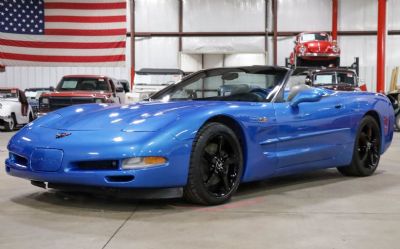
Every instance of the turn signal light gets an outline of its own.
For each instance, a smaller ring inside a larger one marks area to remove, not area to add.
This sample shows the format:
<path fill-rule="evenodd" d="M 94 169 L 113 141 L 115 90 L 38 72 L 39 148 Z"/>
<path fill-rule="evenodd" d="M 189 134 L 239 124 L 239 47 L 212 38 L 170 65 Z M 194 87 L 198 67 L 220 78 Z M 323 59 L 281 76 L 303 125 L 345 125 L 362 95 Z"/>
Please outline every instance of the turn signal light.
<path fill-rule="evenodd" d="M 135 169 L 151 167 L 158 166 L 166 163 L 167 161 L 164 157 L 160 157 L 150 156 L 148 157 L 138 157 L 130 158 L 123 160 L 122 165 L 122 169 Z"/>
<path fill-rule="evenodd" d="M 144 157 L 143 161 L 145 165 L 146 164 L 162 164 L 166 163 L 166 159 L 162 157 Z"/>

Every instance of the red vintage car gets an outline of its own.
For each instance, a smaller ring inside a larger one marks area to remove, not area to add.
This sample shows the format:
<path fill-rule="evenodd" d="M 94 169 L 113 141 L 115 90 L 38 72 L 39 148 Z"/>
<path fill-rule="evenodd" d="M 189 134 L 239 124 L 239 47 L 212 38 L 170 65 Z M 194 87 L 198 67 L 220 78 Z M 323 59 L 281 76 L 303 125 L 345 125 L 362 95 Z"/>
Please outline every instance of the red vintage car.
<path fill-rule="evenodd" d="M 63 77 L 54 92 L 43 93 L 39 100 L 39 111 L 38 116 L 44 115 L 48 112 L 64 107 L 77 104 L 94 103 L 118 103 L 123 104 L 125 101 L 125 92 L 122 84 L 118 81 L 107 76 L 97 75 L 69 75 Z"/>
<path fill-rule="evenodd" d="M 323 32 L 304 32 L 296 35 L 295 45 L 294 49 L 290 56 L 290 64 L 297 67 L 300 66 L 315 66 L 338 67 L 340 64 L 340 49 L 337 44 L 337 41 L 332 39 L 331 33 Z"/>

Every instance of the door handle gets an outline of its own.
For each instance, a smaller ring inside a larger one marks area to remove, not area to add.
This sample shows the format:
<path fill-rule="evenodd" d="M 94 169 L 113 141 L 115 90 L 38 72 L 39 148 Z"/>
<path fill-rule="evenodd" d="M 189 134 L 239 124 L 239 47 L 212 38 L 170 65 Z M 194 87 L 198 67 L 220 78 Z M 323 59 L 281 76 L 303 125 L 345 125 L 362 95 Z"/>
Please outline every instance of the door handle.
<path fill-rule="evenodd" d="M 335 106 L 336 109 L 340 109 L 344 106 L 342 104 L 338 104 L 336 105 Z"/>

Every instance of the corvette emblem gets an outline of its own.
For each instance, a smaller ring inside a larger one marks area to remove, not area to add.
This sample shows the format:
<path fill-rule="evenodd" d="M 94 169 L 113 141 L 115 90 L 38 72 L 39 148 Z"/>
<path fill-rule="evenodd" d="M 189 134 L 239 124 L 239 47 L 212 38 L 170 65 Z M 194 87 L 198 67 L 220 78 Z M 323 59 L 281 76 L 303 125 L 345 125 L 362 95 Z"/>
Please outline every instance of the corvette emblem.
<path fill-rule="evenodd" d="M 71 135 L 73 133 L 68 133 L 62 132 L 64 133 L 60 133 L 56 134 L 56 139 L 63 138 Z"/>

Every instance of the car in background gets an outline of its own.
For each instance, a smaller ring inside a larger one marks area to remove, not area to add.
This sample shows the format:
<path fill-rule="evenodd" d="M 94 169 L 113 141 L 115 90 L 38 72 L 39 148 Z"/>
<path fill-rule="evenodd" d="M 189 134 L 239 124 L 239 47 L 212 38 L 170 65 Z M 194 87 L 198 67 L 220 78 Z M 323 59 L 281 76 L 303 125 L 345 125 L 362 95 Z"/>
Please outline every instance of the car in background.
<path fill-rule="evenodd" d="M 112 103 L 125 104 L 125 91 L 123 85 L 117 80 L 107 76 L 97 75 L 69 75 L 63 77 L 53 92 L 43 93 L 39 99 L 39 116 L 43 115 L 49 112 L 65 107 L 77 104 L 94 103 Z"/>
<path fill-rule="evenodd" d="M 23 91 L 17 88 L 0 88 L 0 127 L 6 131 L 10 131 L 14 130 L 17 126 L 22 126 L 30 122 L 34 119 L 34 115 L 32 110 Z"/>
<path fill-rule="evenodd" d="M 364 91 L 365 85 L 360 83 L 360 81 L 355 70 L 351 68 L 315 68 L 299 67 L 294 70 L 294 74 L 291 79 L 293 84 L 305 84 L 314 87 L 321 87 L 327 89 L 338 91 Z"/>
<path fill-rule="evenodd" d="M 26 88 L 24 92 L 28 102 L 32 109 L 35 116 L 36 116 L 39 111 L 39 99 L 42 93 L 52 92 L 54 91 L 54 87 L 42 88 L 44 87 L 40 87 L 38 88 Z"/>
<path fill-rule="evenodd" d="M 294 70 L 282 67 L 262 66 L 219 68 L 206 69 L 196 72 L 154 94 L 150 101 L 128 105 L 92 104 L 72 106 L 58 110 L 36 120 L 13 136 L 8 145 L 9 156 L 6 160 L 6 172 L 12 176 L 24 178 L 36 186 L 84 191 L 99 190 L 141 190 L 156 193 L 167 191 L 182 195 L 190 202 L 206 205 L 214 205 L 227 202 L 236 191 L 240 183 L 254 181 L 312 170 L 335 167 L 344 175 L 361 176 L 373 175 L 378 166 L 380 157 L 389 147 L 393 138 L 394 116 L 390 101 L 382 94 L 351 91 L 336 91 L 304 85 L 292 85 L 288 84 Z"/>
<path fill-rule="evenodd" d="M 327 32 L 304 32 L 297 35 L 295 41 L 295 46 L 289 58 L 290 64 L 296 67 L 305 66 L 312 66 L 316 67 L 323 66 L 333 66 L 337 67 L 340 66 L 340 48 L 339 48 L 336 40 L 333 40 L 331 34 Z"/>
<path fill-rule="evenodd" d="M 184 76 L 184 72 L 182 70 L 178 69 L 143 68 L 135 73 L 135 82 L 133 86 L 133 90 L 130 95 L 132 99 L 131 103 L 144 100 L 149 98 L 153 94 L 170 85 L 181 81 Z"/>
<path fill-rule="evenodd" d="M 326 69 L 319 69 L 311 71 L 308 78 L 308 84 L 315 87 L 323 87 L 327 89 L 341 91 L 360 91 L 359 83 L 359 79 L 355 71 L 351 69 L 335 68 L 328 68 Z"/>
<path fill-rule="evenodd" d="M 396 90 L 388 93 L 385 95 L 388 97 L 392 104 L 395 114 L 395 127 L 397 131 L 400 131 L 400 90 Z"/>

